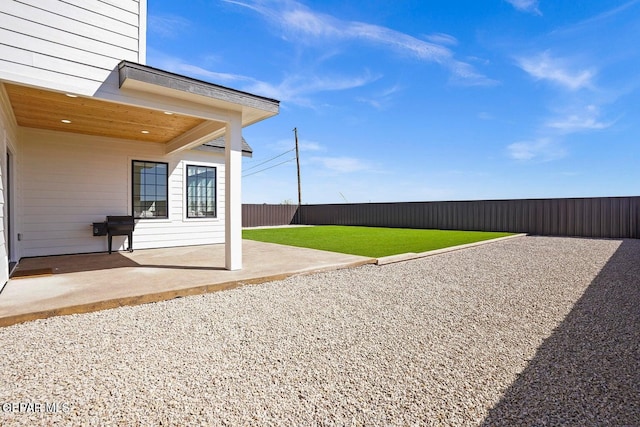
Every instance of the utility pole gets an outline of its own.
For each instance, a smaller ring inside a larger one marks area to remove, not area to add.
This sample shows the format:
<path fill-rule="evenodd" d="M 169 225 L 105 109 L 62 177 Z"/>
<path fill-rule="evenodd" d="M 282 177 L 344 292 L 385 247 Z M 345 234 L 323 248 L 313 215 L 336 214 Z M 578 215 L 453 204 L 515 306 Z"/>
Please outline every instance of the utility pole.
<path fill-rule="evenodd" d="M 298 205 L 300 208 L 301 204 L 301 188 L 300 171 L 299 150 L 298 137 L 297 128 L 293 129 L 295 136 L 295 148 L 296 154 L 297 172 L 298 194 Z"/>

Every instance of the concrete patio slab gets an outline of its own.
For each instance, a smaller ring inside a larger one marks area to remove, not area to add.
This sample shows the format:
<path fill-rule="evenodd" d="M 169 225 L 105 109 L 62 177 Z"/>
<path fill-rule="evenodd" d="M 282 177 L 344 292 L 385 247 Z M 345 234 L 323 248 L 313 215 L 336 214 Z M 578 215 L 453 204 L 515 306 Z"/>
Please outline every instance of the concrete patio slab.
<path fill-rule="evenodd" d="M 224 245 L 212 245 L 139 250 L 132 253 L 122 252 L 40 257 L 21 260 L 16 272 L 26 276 L 9 280 L 0 296 L 0 327 L 17 323 L 54 316 L 89 312 L 127 305 L 134 305 L 215 291 L 280 279 L 294 275 L 375 263 L 375 259 L 364 257 L 275 244 L 243 240 L 244 263 L 243 270 L 227 271 L 224 267 Z M 29 271 L 37 272 L 37 276 L 29 277 Z M 52 274 L 41 274 L 48 270 Z"/>

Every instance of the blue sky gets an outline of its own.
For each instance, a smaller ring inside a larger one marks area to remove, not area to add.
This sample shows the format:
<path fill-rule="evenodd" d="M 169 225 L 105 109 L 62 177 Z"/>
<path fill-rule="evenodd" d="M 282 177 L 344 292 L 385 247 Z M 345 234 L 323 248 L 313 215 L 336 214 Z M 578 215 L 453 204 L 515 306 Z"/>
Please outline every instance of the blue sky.
<path fill-rule="evenodd" d="M 300 1 L 284 0 L 148 0 L 148 65 L 280 100 L 280 115 L 244 129 L 244 135 L 254 150 L 254 158 L 244 160 L 243 197 L 244 203 L 278 203 L 297 200 L 296 168 L 293 151 L 262 164 L 294 147 L 294 126 L 299 134 L 303 203 L 413 201 L 559 197 L 621 196 L 640 195 L 640 0 L 627 1 L 505 0 Z"/>

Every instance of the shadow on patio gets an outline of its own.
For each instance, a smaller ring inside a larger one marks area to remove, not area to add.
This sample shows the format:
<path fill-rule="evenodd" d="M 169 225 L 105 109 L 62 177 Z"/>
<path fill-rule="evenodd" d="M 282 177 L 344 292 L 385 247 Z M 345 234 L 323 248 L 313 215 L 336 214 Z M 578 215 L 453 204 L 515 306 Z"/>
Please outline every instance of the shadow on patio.
<path fill-rule="evenodd" d="M 15 271 L 11 274 L 11 279 L 19 279 L 31 277 L 37 275 L 45 275 L 48 269 L 50 274 L 59 274 L 74 273 L 84 271 L 106 270 L 116 268 L 133 267 L 140 266 L 136 262 L 125 256 L 119 252 L 114 252 L 111 254 L 103 253 L 99 253 L 37 257 L 22 259 Z"/>
<path fill-rule="evenodd" d="M 640 425 L 640 240 L 626 239 L 591 284 L 569 314 L 553 333 L 539 348 L 535 356 L 516 380 L 505 392 L 502 399 L 489 413 L 481 426 L 544 425 Z"/>
<path fill-rule="evenodd" d="M 198 265 L 185 265 L 184 260 L 165 265 L 137 256 L 124 252 L 113 252 L 112 254 L 102 253 L 49 256 L 23 259 L 12 275 L 11 279 L 28 278 L 31 274 L 40 275 L 47 275 L 46 270 L 50 270 L 50 274 L 63 274 L 107 270 L 129 267 L 148 268 L 184 269 L 201 270 L 225 270 L 224 265 L 214 266 L 202 262 Z M 170 248 L 174 253 L 177 248 Z M 145 261 L 150 263 L 144 265 Z"/>

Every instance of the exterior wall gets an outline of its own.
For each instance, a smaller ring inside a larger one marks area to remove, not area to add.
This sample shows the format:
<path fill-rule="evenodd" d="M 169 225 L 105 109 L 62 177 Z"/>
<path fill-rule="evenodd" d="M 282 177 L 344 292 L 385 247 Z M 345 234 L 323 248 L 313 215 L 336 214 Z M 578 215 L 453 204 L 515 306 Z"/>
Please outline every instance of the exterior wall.
<path fill-rule="evenodd" d="M 1 0 L 0 5 L 0 79 L 86 95 L 93 95 L 121 60 L 144 63 L 146 59 L 146 0 L 107 0 L 103 1 L 69 0 Z"/>
<path fill-rule="evenodd" d="M 8 243 L 12 236 L 9 236 L 8 230 L 9 212 L 7 199 L 9 195 L 7 191 L 7 168 L 6 159 L 8 150 L 15 154 L 16 140 L 17 142 L 16 128 L 11 111 L 10 104 L 2 86 L 0 86 L 0 187 L 0 286 L 6 282 L 9 274 L 8 267 L 9 258 L 8 249 Z"/>
<path fill-rule="evenodd" d="M 9 278 L 9 265 L 8 248 L 7 243 L 11 237 L 7 233 L 8 217 L 8 206 L 5 200 L 7 196 L 7 166 L 6 162 L 7 154 L 7 150 L 13 139 L 15 134 L 15 128 L 11 119 L 11 108 L 3 88 L 0 85 L 0 157 L 0 196 L 0 288 Z"/>
<path fill-rule="evenodd" d="M 7 228 L 8 216 L 6 212 L 8 208 L 5 200 L 6 196 L 7 178 L 7 172 L 6 156 L 7 148 L 6 111 L 4 105 L 0 104 L 0 192 L 0 289 L 7 281 L 9 276 L 8 265 L 9 260 L 7 251 L 8 249 L 7 242 L 10 237 Z"/>
<path fill-rule="evenodd" d="M 22 257 L 107 251 L 107 240 L 105 236 L 93 237 L 91 223 L 104 221 L 107 215 L 131 215 L 131 160 L 161 161 L 169 163 L 169 219 L 137 219 L 133 239 L 134 249 L 218 243 L 224 243 L 224 158 L 221 154 L 199 151 L 190 151 L 168 156 L 164 154 L 164 145 L 31 129 L 20 129 L 21 156 L 19 204 L 22 220 L 17 232 L 21 234 L 20 248 Z M 185 164 L 199 164 L 217 167 L 217 219 L 187 219 L 185 211 Z M 114 236 L 114 249 L 126 249 L 126 237 Z"/>

